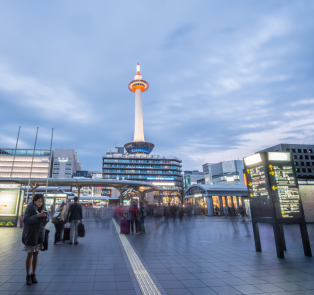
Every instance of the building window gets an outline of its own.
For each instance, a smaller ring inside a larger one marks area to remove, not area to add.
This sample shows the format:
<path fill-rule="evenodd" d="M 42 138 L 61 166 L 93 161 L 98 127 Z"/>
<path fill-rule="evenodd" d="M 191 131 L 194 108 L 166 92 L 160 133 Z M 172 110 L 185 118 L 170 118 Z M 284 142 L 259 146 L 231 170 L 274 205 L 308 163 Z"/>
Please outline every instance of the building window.
<path fill-rule="evenodd" d="M 293 155 L 293 159 L 297 159 L 297 156 L 295 155 Z"/>
<path fill-rule="evenodd" d="M 290 151 L 290 149 L 288 148 L 286 148 L 286 151 Z"/>
<path fill-rule="evenodd" d="M 308 172 L 311 173 L 312 173 L 312 169 L 310 168 L 308 168 Z"/>
<path fill-rule="evenodd" d="M 310 156 L 312 161 L 313 159 L 314 161 L 314 156 Z"/>
<path fill-rule="evenodd" d="M 294 165 L 297 166 L 300 164 L 298 162 L 294 162 Z"/>
<path fill-rule="evenodd" d="M 295 153 L 296 153 L 296 149 L 292 149 L 292 152 Z"/>
<path fill-rule="evenodd" d="M 301 162 L 301 166 L 304 166 L 304 162 Z"/>
<path fill-rule="evenodd" d="M 302 150 L 300 149 L 298 149 L 298 153 L 302 153 Z"/>
<path fill-rule="evenodd" d="M 304 168 L 302 168 L 302 172 L 306 173 L 304 172 L 306 172 L 306 169 Z"/>
<path fill-rule="evenodd" d="M 306 166 L 310 166 L 310 162 L 306 162 Z"/>
<path fill-rule="evenodd" d="M 307 149 L 303 149 L 303 152 L 306 153 L 307 153 Z"/>
<path fill-rule="evenodd" d="M 309 149 L 309 153 L 313 153 L 313 149 Z"/>
<path fill-rule="evenodd" d="M 302 161 L 303 157 L 302 154 L 301 156 L 300 154 L 299 159 L 301 159 Z"/>
<path fill-rule="evenodd" d="M 303 157 L 307 160 L 310 158 L 308 157 L 310 156 L 306 155 Z"/>

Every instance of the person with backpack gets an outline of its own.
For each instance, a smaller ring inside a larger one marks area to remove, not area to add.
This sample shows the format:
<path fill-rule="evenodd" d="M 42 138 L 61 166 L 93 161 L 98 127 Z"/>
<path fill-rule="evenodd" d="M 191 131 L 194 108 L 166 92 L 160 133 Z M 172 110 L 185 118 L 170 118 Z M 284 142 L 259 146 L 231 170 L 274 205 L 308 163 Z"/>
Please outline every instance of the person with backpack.
<path fill-rule="evenodd" d="M 134 225 L 135 223 L 135 228 L 136 234 L 139 234 L 138 225 L 138 219 L 139 211 L 137 206 L 135 202 L 133 202 L 132 205 L 129 210 L 130 221 L 131 229 L 131 233 L 134 234 Z"/>
<path fill-rule="evenodd" d="M 82 214 L 82 208 L 80 204 L 78 204 L 78 197 L 74 197 L 74 203 L 69 206 L 68 214 L 67 216 L 67 220 L 71 223 L 71 227 L 70 238 L 69 244 L 72 245 L 73 241 L 73 233 L 74 235 L 74 243 L 75 245 L 79 244 L 77 240 L 78 236 L 78 226 L 80 222 L 82 222 L 83 217 Z"/>
<path fill-rule="evenodd" d="M 144 220 L 147 215 L 146 208 L 145 210 L 143 202 L 140 202 L 139 218 L 139 221 L 141 229 L 141 233 L 145 233 L 145 229 Z"/>

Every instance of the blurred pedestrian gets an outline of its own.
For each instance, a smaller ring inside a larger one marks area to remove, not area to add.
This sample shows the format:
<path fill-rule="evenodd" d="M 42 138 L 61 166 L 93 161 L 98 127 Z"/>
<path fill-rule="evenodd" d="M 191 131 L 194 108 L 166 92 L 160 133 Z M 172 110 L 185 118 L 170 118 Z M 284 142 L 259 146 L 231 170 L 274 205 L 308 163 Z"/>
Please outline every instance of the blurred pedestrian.
<path fill-rule="evenodd" d="M 25 246 L 24 247 L 24 251 L 27 252 L 26 263 L 26 270 L 27 274 L 26 279 L 26 284 L 30 285 L 33 283 L 38 283 L 38 280 L 36 278 L 36 271 L 38 260 L 38 253 L 41 248 L 43 241 L 42 233 L 43 223 L 45 221 L 47 216 L 44 212 L 44 199 L 42 194 L 35 194 L 34 198 L 28 205 L 25 211 L 23 222 L 24 222 L 22 237 L 22 242 Z M 32 264 L 32 273 L 29 272 Z"/>
<path fill-rule="evenodd" d="M 178 212 L 178 216 L 181 223 L 183 218 L 184 212 L 184 210 L 182 204 L 180 204 L 179 207 Z"/>
<path fill-rule="evenodd" d="M 144 206 L 143 202 L 140 202 L 139 219 L 140 226 L 141 230 L 141 233 L 145 233 L 145 229 L 144 220 L 147 215 L 147 212 Z"/>
<path fill-rule="evenodd" d="M 55 211 L 54 205 L 53 203 L 50 207 L 50 216 L 52 217 L 54 215 Z"/>
<path fill-rule="evenodd" d="M 73 241 L 73 234 L 74 236 L 74 243 L 75 245 L 79 244 L 77 240 L 78 236 L 78 226 L 80 222 L 82 222 L 83 217 L 82 214 L 82 208 L 80 204 L 78 202 L 78 197 L 73 197 L 74 203 L 70 205 L 68 212 L 67 218 L 65 219 L 71 223 L 71 227 L 70 238 L 69 244 L 72 245 Z"/>
<path fill-rule="evenodd" d="M 138 219 L 139 211 L 137 206 L 135 202 L 133 202 L 129 210 L 130 219 L 131 233 L 134 234 L 134 226 L 135 224 L 135 228 L 136 234 L 139 234 L 138 227 Z"/>
<path fill-rule="evenodd" d="M 62 202 L 60 206 L 56 211 L 56 213 L 59 212 L 59 215 L 54 218 L 53 222 L 55 226 L 56 231 L 55 234 L 55 239 L 54 244 L 57 245 L 63 244 L 61 242 L 61 240 L 62 232 L 66 218 L 66 207 L 65 202 Z"/>

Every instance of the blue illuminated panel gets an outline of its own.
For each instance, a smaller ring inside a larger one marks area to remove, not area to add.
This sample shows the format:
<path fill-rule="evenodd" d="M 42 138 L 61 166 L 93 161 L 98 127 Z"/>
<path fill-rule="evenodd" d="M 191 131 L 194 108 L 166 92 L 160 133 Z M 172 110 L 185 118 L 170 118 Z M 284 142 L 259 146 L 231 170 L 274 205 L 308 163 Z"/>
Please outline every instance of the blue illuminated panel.
<path fill-rule="evenodd" d="M 147 180 L 171 180 L 172 181 L 176 179 L 173 177 L 147 177 Z"/>
<path fill-rule="evenodd" d="M 142 148 L 136 147 L 132 148 L 131 147 L 128 151 L 130 152 L 128 153 L 145 153 L 149 154 L 150 152 L 149 148 L 141 147 Z"/>

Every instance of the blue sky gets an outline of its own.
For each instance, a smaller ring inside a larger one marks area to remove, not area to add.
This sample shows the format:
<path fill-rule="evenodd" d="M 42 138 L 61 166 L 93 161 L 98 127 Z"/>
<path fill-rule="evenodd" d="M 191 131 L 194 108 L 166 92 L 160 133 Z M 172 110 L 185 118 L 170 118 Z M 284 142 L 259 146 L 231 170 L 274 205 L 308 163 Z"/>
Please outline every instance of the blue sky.
<path fill-rule="evenodd" d="M 144 125 L 145 139 L 155 144 L 154 154 L 167 156 L 172 154 L 183 159 L 183 170 L 200 169 L 203 163 L 242 158 L 264 148 L 280 143 L 314 143 L 314 1 L 174 1 L 74 1 L 2 1 L 0 5 L 0 95 L 1 109 L 0 147 L 15 147 L 18 125 L 22 125 L 19 148 L 33 148 L 37 125 L 39 127 L 38 148 L 49 148 L 52 126 L 55 134 L 52 148 L 75 148 L 83 170 L 100 170 L 102 157 L 116 142 L 119 147 L 133 140 L 134 124 L 134 95 L 126 87 L 135 74 L 137 59 L 139 55 L 143 78 L 150 83 L 150 88 L 143 96 Z"/>

